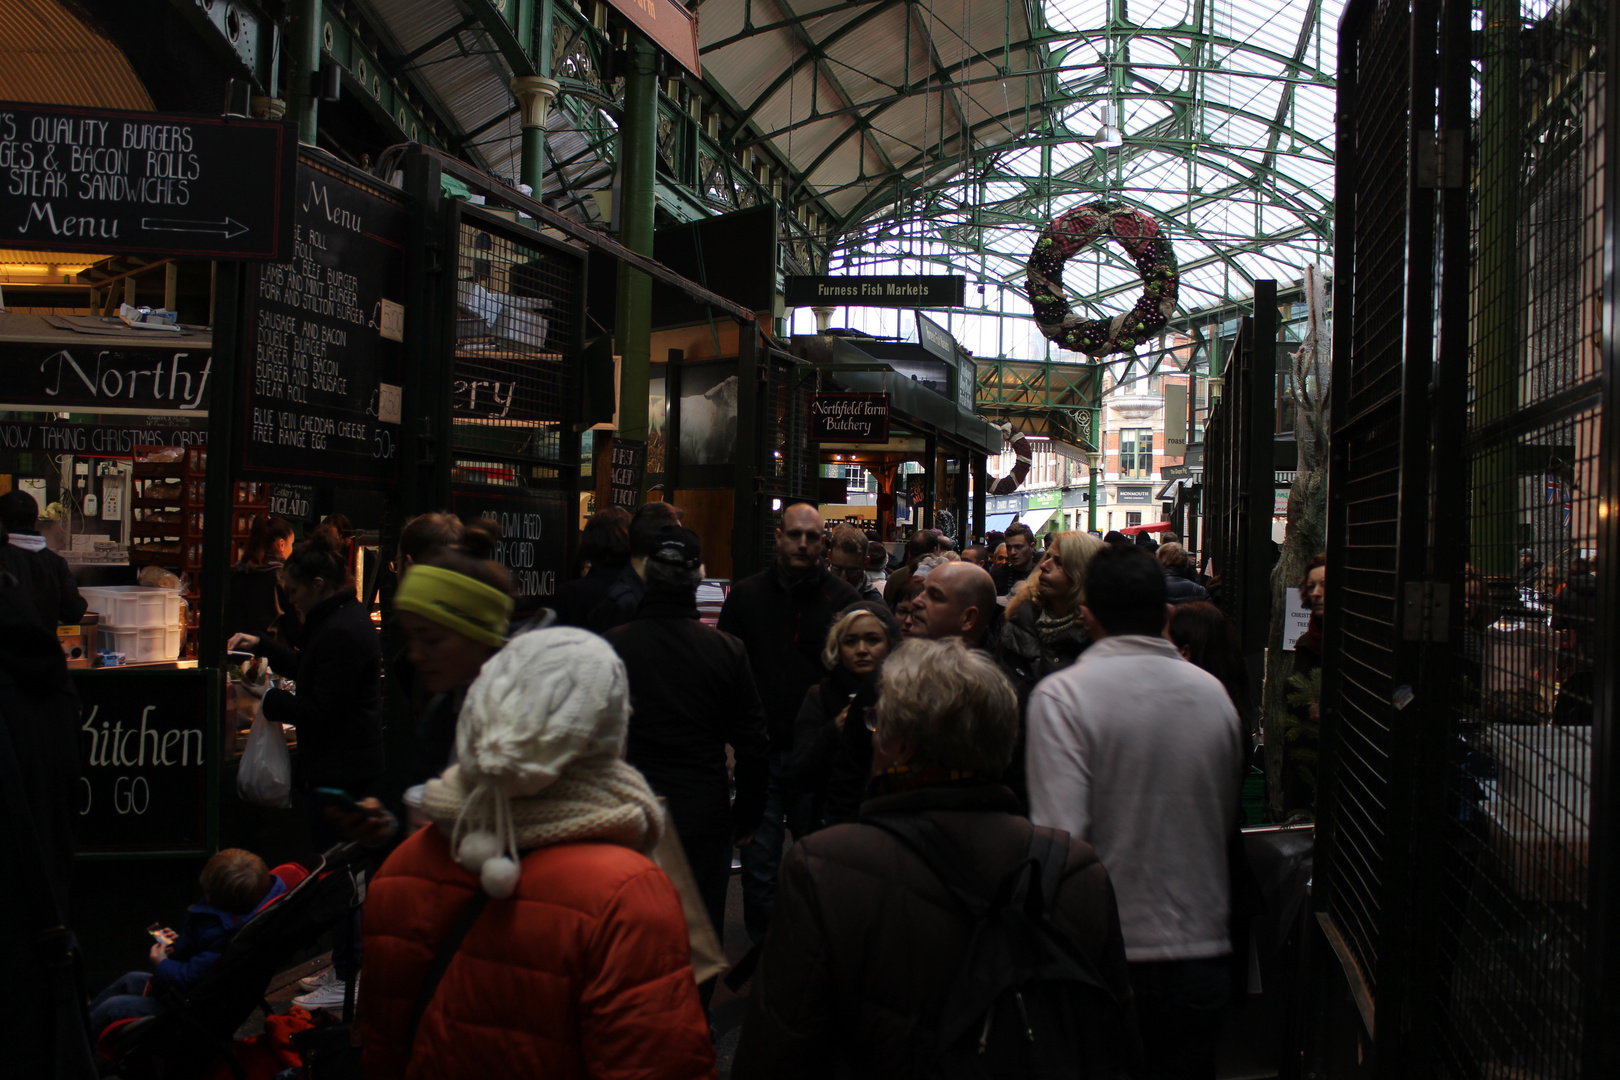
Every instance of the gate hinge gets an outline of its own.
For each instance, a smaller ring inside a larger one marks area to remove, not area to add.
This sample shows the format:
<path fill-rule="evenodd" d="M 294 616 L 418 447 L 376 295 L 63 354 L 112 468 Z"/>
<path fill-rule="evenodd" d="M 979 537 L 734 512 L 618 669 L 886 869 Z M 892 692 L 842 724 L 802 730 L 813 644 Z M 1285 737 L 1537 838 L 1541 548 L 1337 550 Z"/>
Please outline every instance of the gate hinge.
<path fill-rule="evenodd" d="M 1405 586 L 1405 599 L 1402 623 L 1402 636 L 1404 640 L 1438 643 L 1449 643 L 1450 585 L 1446 583 L 1425 580 L 1408 582 Z"/>
<path fill-rule="evenodd" d="M 1438 132 L 1420 131 L 1416 133 L 1415 181 L 1417 187 L 1431 189 L 1460 189 L 1466 187 L 1467 165 L 1467 134 L 1462 128 L 1440 128 Z"/>

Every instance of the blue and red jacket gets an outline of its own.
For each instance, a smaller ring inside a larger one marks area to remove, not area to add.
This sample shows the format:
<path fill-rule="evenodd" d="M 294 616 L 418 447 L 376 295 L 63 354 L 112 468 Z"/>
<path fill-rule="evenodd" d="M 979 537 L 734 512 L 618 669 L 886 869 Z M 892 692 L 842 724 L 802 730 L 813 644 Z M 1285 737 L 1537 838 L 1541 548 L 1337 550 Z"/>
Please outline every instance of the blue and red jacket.
<path fill-rule="evenodd" d="M 191 907 L 168 958 L 158 963 L 148 990 L 149 995 L 173 990 L 186 990 L 197 984 L 208 974 L 239 928 L 267 905 L 287 891 L 287 884 L 279 877 L 272 875 L 266 894 L 249 913 L 229 912 L 205 902 Z"/>

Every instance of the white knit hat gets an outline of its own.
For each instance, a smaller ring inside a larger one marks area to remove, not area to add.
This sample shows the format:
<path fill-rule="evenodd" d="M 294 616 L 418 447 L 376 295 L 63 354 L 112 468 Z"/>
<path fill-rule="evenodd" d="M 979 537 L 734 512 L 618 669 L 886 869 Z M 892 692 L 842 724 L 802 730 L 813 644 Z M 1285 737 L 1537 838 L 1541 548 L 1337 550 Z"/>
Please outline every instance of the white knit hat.
<path fill-rule="evenodd" d="M 621 757 L 630 710 L 627 676 L 621 659 L 601 637 L 575 628 L 546 628 L 517 636 L 490 659 L 467 691 L 457 727 L 457 757 L 464 781 L 472 786 L 488 781 L 510 796 L 534 795 L 552 783 L 571 760 L 602 755 Z"/>
<path fill-rule="evenodd" d="M 622 661 L 602 637 L 574 628 L 547 628 L 518 635 L 487 662 L 467 693 L 457 725 L 458 788 L 466 793 L 452 833 L 452 847 L 459 862 L 481 877 L 485 891 L 497 899 L 510 895 L 519 880 L 518 847 L 511 800 L 536 795 L 552 785 L 571 763 L 601 757 L 615 762 L 622 754 L 630 709 L 627 677 Z"/>

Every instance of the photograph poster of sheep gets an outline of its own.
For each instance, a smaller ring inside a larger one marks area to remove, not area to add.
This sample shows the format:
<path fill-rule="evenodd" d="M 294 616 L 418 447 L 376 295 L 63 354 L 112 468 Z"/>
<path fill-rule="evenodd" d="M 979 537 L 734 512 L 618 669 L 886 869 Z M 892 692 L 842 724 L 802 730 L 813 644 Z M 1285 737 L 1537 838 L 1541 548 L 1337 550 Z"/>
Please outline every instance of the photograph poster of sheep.
<path fill-rule="evenodd" d="M 735 363 L 685 364 L 681 369 L 679 442 L 681 467 L 729 464 L 736 444 L 738 395 L 737 367 Z"/>

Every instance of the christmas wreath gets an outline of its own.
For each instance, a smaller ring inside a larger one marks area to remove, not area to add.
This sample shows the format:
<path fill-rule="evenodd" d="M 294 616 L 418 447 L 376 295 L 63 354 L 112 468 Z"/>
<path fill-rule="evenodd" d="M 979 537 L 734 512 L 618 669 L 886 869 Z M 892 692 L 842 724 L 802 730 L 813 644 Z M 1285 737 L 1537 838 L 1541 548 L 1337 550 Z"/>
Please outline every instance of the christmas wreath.
<path fill-rule="evenodd" d="M 1130 351 L 1163 329 L 1176 304 L 1180 276 L 1172 247 L 1153 217 L 1115 200 L 1084 204 L 1061 214 L 1042 230 L 1027 263 L 1025 290 L 1042 333 L 1060 347 L 1094 356 Z M 1109 320 L 1084 320 L 1075 315 L 1063 295 L 1062 269 L 1069 257 L 1097 239 L 1112 236 L 1131 258 L 1145 289 L 1133 308 Z"/>

